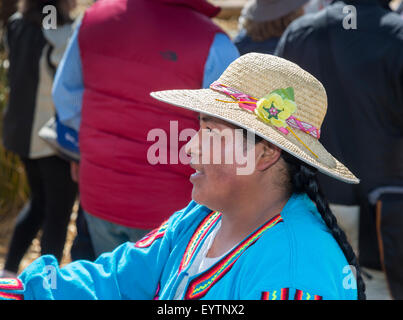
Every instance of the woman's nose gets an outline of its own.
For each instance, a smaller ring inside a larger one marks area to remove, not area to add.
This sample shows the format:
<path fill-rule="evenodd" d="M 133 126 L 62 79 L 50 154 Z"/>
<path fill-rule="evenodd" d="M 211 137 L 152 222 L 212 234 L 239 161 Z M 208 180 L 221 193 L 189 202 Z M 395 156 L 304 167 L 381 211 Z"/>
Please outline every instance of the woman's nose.
<path fill-rule="evenodd" d="M 186 154 L 190 157 L 194 157 L 200 154 L 200 140 L 199 136 L 200 130 L 189 140 L 185 146 L 185 150 Z"/>

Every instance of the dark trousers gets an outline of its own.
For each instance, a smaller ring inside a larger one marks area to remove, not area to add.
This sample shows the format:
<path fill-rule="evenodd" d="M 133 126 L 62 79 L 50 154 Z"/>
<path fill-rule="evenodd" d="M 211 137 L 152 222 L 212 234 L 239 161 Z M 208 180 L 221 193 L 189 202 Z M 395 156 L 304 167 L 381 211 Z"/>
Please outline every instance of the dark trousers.
<path fill-rule="evenodd" d="M 71 255 L 72 261 L 79 260 L 88 260 L 92 261 L 96 259 L 96 256 L 94 251 L 87 224 L 82 207 L 80 206 L 77 215 L 76 225 L 77 233 L 71 248 Z"/>
<path fill-rule="evenodd" d="M 21 260 L 40 229 L 42 230 L 41 243 L 41 254 L 52 254 L 60 261 L 63 255 L 63 250 L 67 233 L 67 228 L 72 210 L 77 194 L 77 184 L 72 181 L 70 174 L 70 165 L 67 161 L 55 156 L 32 160 L 30 159 L 22 159 L 24 164 L 29 185 L 31 192 L 30 202 L 25 206 L 18 216 L 12 237 L 6 261 L 4 268 L 9 271 L 17 273 Z"/>
<path fill-rule="evenodd" d="M 378 199 L 376 205 L 371 205 L 367 202 L 361 203 L 360 220 L 360 237 L 359 241 L 360 263 L 363 266 L 384 271 L 386 276 L 390 293 L 394 299 L 403 300 L 403 194 L 395 193 L 384 193 Z"/>
<path fill-rule="evenodd" d="M 379 250 L 382 267 L 385 272 L 391 294 L 394 299 L 401 300 L 403 299 L 403 211 L 403 194 L 386 194 L 381 196 L 376 205 L 376 218 L 377 232 L 379 243 Z"/>

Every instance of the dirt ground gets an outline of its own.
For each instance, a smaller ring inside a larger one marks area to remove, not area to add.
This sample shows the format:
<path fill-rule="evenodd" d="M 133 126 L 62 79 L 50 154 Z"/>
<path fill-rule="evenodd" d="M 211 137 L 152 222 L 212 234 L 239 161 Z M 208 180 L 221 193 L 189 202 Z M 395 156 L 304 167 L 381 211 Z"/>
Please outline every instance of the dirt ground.
<path fill-rule="evenodd" d="M 0 270 L 3 269 L 8 249 L 8 245 L 10 240 L 15 222 L 16 217 L 10 217 L 2 220 L 0 224 Z M 61 266 L 71 262 L 70 250 L 73 242 L 76 235 L 76 225 L 75 223 L 77 215 L 77 206 L 75 206 L 72 214 L 68 228 L 67 236 L 62 259 Z M 33 241 L 30 247 L 21 262 L 19 270 L 19 274 L 23 270 L 33 261 L 40 256 L 40 231 L 37 237 Z"/>

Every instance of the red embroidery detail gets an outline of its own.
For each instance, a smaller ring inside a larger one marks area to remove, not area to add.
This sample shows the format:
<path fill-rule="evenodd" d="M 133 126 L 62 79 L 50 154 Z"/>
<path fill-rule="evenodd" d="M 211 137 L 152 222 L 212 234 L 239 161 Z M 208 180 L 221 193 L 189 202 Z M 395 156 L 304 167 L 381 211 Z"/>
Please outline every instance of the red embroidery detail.
<path fill-rule="evenodd" d="M 296 289 L 295 296 L 294 295 L 294 300 L 302 300 L 303 293 L 304 292 L 298 289 Z"/>
<path fill-rule="evenodd" d="M 322 296 L 317 295 L 313 295 L 308 292 L 305 292 L 301 290 L 297 289 L 296 290 L 294 298 L 296 300 L 322 300 Z M 305 293 L 305 298 L 304 296 Z"/>
<path fill-rule="evenodd" d="M 191 281 L 186 291 L 185 299 L 199 299 L 205 295 L 211 288 L 216 283 L 231 269 L 234 264 L 244 251 L 256 242 L 264 232 L 283 220 L 280 214 L 271 219 L 237 246 L 220 261 L 215 264 L 212 268 L 207 270 L 199 276 Z"/>
<path fill-rule="evenodd" d="M 145 248 L 151 246 L 153 242 L 159 238 L 163 237 L 168 226 L 168 220 L 166 220 L 160 227 L 155 229 L 150 232 L 140 240 L 135 243 L 135 247 L 141 248 Z"/>
<path fill-rule="evenodd" d="M 270 292 L 262 292 L 261 295 L 261 300 L 269 300 L 270 294 Z"/>
<path fill-rule="evenodd" d="M 279 299 L 284 300 L 289 300 L 289 288 L 282 288 L 281 291 L 281 298 Z"/>
<path fill-rule="evenodd" d="M 209 231 L 215 224 L 221 216 L 220 212 L 213 211 L 203 219 L 200 223 L 193 235 L 186 248 L 185 252 L 181 261 L 178 273 L 182 272 L 189 264 L 193 257 L 195 252 L 203 238 L 204 238 Z"/>
<path fill-rule="evenodd" d="M 289 298 L 289 288 L 281 288 L 279 291 L 281 292 L 278 295 L 278 290 L 275 290 L 271 292 L 267 291 L 268 292 L 262 292 L 261 295 L 261 300 L 288 300 Z M 270 297 L 270 293 L 272 294 L 271 299 Z"/>
<path fill-rule="evenodd" d="M 21 281 L 17 278 L 0 278 L 0 290 L 21 290 L 23 289 L 23 285 Z"/>
<path fill-rule="evenodd" d="M 24 300 L 24 296 L 20 294 L 16 294 L 10 293 L 0 292 L 0 301 L 1 299 L 12 300 Z"/>

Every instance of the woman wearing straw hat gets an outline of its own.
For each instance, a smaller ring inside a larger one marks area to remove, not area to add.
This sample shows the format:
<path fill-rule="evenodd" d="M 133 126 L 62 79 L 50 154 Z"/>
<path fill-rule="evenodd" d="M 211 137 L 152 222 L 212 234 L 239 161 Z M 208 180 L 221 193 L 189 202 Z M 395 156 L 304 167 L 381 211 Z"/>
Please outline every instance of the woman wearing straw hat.
<path fill-rule="evenodd" d="M 354 253 L 321 194 L 316 181 L 317 170 L 348 183 L 358 183 L 358 179 L 344 166 L 330 155 L 319 142 L 320 126 L 326 111 L 326 93 L 319 81 L 293 63 L 270 55 L 253 53 L 237 58 L 209 89 L 193 90 L 171 90 L 151 93 L 156 99 L 200 113 L 200 131 L 188 142 L 186 151 L 196 172 L 191 178 L 193 185 L 192 202 L 184 209 L 175 213 L 170 219 L 135 244 L 124 244 L 111 253 L 101 255 L 94 263 L 78 261 L 59 269 L 55 260 L 48 256 L 40 258 L 27 268 L 19 278 L 2 280 L 3 296 L 30 299 L 42 298 L 57 299 L 272 299 L 318 300 L 323 299 L 365 299 L 364 287 Z M 253 162 L 253 170 L 245 174 L 239 174 L 245 163 L 226 162 L 226 156 L 242 153 Z M 226 139 L 240 130 L 244 135 L 247 142 L 246 149 L 239 139 Z M 220 147 L 205 143 L 212 137 L 227 143 Z M 217 151 L 220 162 L 211 161 Z M 251 132 L 258 136 L 251 145 Z"/>

